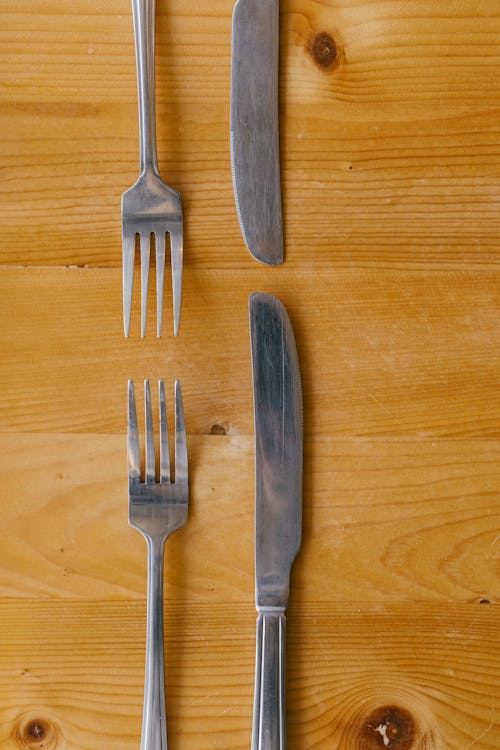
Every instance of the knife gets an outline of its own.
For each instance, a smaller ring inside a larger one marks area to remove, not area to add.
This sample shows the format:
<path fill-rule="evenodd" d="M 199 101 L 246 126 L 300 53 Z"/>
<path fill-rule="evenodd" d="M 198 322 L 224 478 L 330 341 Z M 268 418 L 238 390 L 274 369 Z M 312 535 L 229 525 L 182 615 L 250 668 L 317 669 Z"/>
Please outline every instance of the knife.
<path fill-rule="evenodd" d="M 283 238 L 280 175 L 278 99 L 279 31 L 279 0 L 237 0 L 233 13 L 230 124 L 231 160 L 236 207 L 245 244 L 252 255 L 261 262 L 273 265 L 283 263 Z"/>
<path fill-rule="evenodd" d="M 254 292 L 249 299 L 249 309 L 254 398 L 256 474 L 255 527 L 257 635 L 252 750 L 286 750 L 285 675 L 285 612 L 288 604 L 290 571 L 301 544 L 303 436 L 301 385 L 297 353 L 292 327 L 284 306 L 272 295 Z"/>

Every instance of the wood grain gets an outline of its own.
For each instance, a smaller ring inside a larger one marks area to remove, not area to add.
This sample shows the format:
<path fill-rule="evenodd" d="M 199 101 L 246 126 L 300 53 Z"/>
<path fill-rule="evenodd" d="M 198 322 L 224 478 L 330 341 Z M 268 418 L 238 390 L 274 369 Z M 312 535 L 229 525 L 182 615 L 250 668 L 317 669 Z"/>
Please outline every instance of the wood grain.
<path fill-rule="evenodd" d="M 255 635 L 253 536 L 254 474 L 252 393 L 247 307 L 252 290 L 275 293 L 288 308 L 297 339 L 305 403 L 303 547 L 293 569 L 287 640 L 288 750 L 495 750 L 500 746 L 499 691 L 500 327 L 499 120 L 500 7 L 497 0 L 281 0 L 280 121 L 286 263 L 274 269 L 257 265 L 243 245 L 234 205 L 228 148 L 232 0 L 157 0 L 157 128 L 161 172 L 182 194 L 185 217 L 184 303 L 179 338 L 173 338 L 170 284 L 165 295 L 164 338 L 139 337 L 139 299 L 135 290 L 130 340 L 122 337 L 120 195 L 138 176 L 136 84 L 130 0 L 5 0 L 0 7 L 0 224 L 0 460 L 2 511 L 0 530 L 0 750 L 92 750 L 138 747 L 140 739 L 145 631 L 145 544 L 127 524 L 126 379 L 165 378 L 170 407 L 175 376 L 182 381 L 188 432 L 191 497 L 189 523 L 169 540 L 166 552 L 165 603 L 169 742 L 170 750 L 248 748 L 251 734 Z"/>
<path fill-rule="evenodd" d="M 188 427 L 195 434 L 208 434 L 215 424 L 232 434 L 250 434 L 253 430 L 251 376 L 248 331 L 248 295 L 255 290 L 274 292 L 288 307 L 296 333 L 304 385 L 306 431 L 315 435 L 499 437 L 500 397 L 498 388 L 500 277 L 496 272 L 438 272 L 322 271 L 320 284 L 316 271 L 294 272 L 285 265 L 263 276 L 260 270 L 207 272 L 191 269 L 186 271 L 182 332 L 176 341 L 171 336 L 147 345 L 138 338 L 139 300 L 134 300 L 132 339 L 121 337 L 121 273 L 112 269 L 0 269 L 2 291 L 0 314 L 16 323 L 0 329 L 0 347 L 9 354 L 0 361 L 3 397 L 0 403 L 0 424 L 4 430 L 123 433 L 126 378 L 180 378 L 185 390 Z M 165 331 L 171 331 L 170 293 L 166 293 Z"/>
<path fill-rule="evenodd" d="M 310 438 L 305 444 L 304 528 L 302 552 L 294 567 L 292 598 L 302 606 L 315 606 L 318 601 L 385 603 L 408 601 L 497 603 L 500 599 L 498 578 L 500 551 L 498 488 L 500 480 L 500 442 L 492 440 L 405 441 Z M 4 463 L 2 474 L 6 496 L 17 499 L 4 510 L 4 526 L 0 533 L 3 562 L 0 571 L 0 596 L 115 598 L 143 596 L 146 558 L 143 538 L 127 524 L 127 496 L 125 436 L 21 434 L 0 436 L 0 450 Z M 220 609 L 245 600 L 253 610 L 253 438 L 240 436 L 189 436 L 191 499 L 189 523 L 168 541 L 166 574 L 170 600 L 182 596 Z"/>
<path fill-rule="evenodd" d="M 317 604 L 313 610 L 293 607 L 289 614 L 288 713 L 290 750 L 331 746 L 344 750 L 370 750 L 382 747 L 374 721 L 392 711 L 393 728 L 401 732 L 392 747 L 411 747 L 420 750 L 475 747 L 484 750 L 496 750 L 500 734 L 494 722 L 498 671 L 497 626 L 494 608 L 478 605 L 420 605 L 359 606 Z M 8 748 L 41 746 L 32 739 L 36 725 L 46 734 L 48 747 L 108 748 L 112 746 L 136 747 L 140 737 L 145 617 L 142 601 L 50 602 L 26 599 L 3 599 L 0 609 L 2 631 L 0 687 L 3 720 L 0 726 L 0 746 Z M 207 604 L 188 605 L 179 600 L 166 606 L 167 680 L 166 688 L 169 711 L 169 745 L 173 748 L 199 748 L 201 736 L 205 747 L 246 748 L 250 740 L 255 625 L 253 613 L 240 603 L 220 611 Z M 412 721 L 410 738 L 403 736 L 408 715 Z"/>
<path fill-rule="evenodd" d="M 389 3 L 351 0 L 318 3 L 307 0 L 282 0 L 281 124 L 287 263 L 314 263 L 316 267 L 498 268 L 499 207 L 498 68 L 500 57 L 500 10 L 496 0 L 395 0 Z M 121 193 L 131 185 L 137 174 L 137 118 L 132 28 L 128 1 L 64 3 L 28 0 L 4 4 L 2 15 L 2 179 L 0 217 L 3 233 L 2 264 L 119 266 L 121 261 L 119 207 Z M 230 39 L 232 0 L 158 2 L 158 129 L 160 162 L 166 178 L 182 193 L 186 218 L 186 266 L 198 268 L 249 268 L 252 263 L 241 240 L 232 196 L 229 150 Z M 330 68 L 323 69 L 313 54 L 315 38 L 328 33 L 337 51 Z"/>

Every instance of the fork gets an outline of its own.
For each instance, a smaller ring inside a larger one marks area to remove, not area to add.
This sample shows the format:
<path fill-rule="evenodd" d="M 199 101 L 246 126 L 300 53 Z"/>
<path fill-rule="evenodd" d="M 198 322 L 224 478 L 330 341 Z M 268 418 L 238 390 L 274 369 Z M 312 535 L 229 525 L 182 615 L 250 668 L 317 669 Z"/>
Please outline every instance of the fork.
<path fill-rule="evenodd" d="M 163 560 L 164 544 L 168 536 L 186 523 L 188 512 L 188 474 L 186 437 L 180 381 L 175 381 L 175 482 L 170 476 L 168 435 L 164 381 L 159 381 L 160 462 L 158 482 L 156 478 L 156 469 L 150 384 L 147 379 L 144 384 L 145 396 L 145 456 L 144 479 L 141 479 L 140 454 L 137 416 L 133 380 L 128 383 L 128 455 L 129 477 L 129 524 L 141 532 L 147 541 L 148 555 L 147 624 L 144 698 L 141 750 L 167 750 L 167 740 L 164 671 L 163 586 Z"/>
<path fill-rule="evenodd" d="M 154 43 L 155 39 L 155 0 L 132 0 L 136 58 L 139 118 L 140 150 L 140 175 L 135 184 L 122 195 L 121 209 L 122 215 L 123 316 L 125 337 L 129 337 L 136 240 L 138 234 L 140 243 L 141 286 L 141 337 L 145 337 L 149 271 L 152 234 L 155 239 L 156 277 L 157 336 L 161 337 L 165 259 L 166 233 L 170 235 L 173 300 L 174 335 L 178 335 L 181 307 L 183 254 L 183 219 L 181 198 L 178 192 L 160 179 L 156 148 Z"/>

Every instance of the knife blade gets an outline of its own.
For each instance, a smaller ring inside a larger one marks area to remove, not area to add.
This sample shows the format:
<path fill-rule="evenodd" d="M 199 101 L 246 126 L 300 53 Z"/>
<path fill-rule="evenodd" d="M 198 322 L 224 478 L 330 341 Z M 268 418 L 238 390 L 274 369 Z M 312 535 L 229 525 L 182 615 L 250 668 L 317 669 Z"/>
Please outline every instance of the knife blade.
<path fill-rule="evenodd" d="M 285 632 L 291 567 L 300 548 L 302 521 L 302 480 L 303 446 L 302 395 L 297 351 L 292 327 L 285 307 L 272 295 L 257 292 L 251 295 L 249 305 L 254 401 L 256 473 L 255 524 L 257 635 L 254 709 L 252 739 L 252 750 L 286 750 L 285 671 Z"/>
<path fill-rule="evenodd" d="M 230 122 L 231 158 L 233 183 L 237 212 L 244 241 L 250 253 L 261 262 L 275 265 L 283 262 L 283 237 L 280 174 L 278 95 L 279 38 L 279 0 L 237 0 L 233 13 Z"/>

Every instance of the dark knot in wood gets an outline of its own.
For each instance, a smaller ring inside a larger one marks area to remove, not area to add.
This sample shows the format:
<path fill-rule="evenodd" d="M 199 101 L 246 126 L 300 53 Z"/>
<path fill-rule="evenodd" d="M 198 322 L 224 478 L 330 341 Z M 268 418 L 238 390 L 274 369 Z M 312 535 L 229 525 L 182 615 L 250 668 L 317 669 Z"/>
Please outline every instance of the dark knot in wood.
<path fill-rule="evenodd" d="M 30 716 L 26 716 L 21 719 L 18 725 L 16 736 L 18 745 L 26 750 L 55 750 L 59 743 L 59 733 L 54 723 L 46 719 Z"/>
<path fill-rule="evenodd" d="M 26 733 L 30 738 L 36 742 L 40 742 L 46 735 L 46 728 L 44 722 L 37 720 L 33 720 L 26 728 Z"/>
<path fill-rule="evenodd" d="M 309 50 L 314 60 L 319 67 L 324 70 L 330 70 L 338 63 L 338 50 L 336 42 L 328 32 L 323 31 L 315 34 L 309 45 Z"/>
<path fill-rule="evenodd" d="M 414 744 L 415 738 L 415 723 L 411 715 L 406 709 L 396 706 L 382 706 L 371 713 L 362 724 L 360 742 L 359 746 L 366 750 L 410 750 Z"/>
<path fill-rule="evenodd" d="M 226 435 L 228 430 L 227 426 L 223 424 L 219 423 L 215 423 L 211 425 L 210 430 L 210 434 L 213 435 Z"/>

